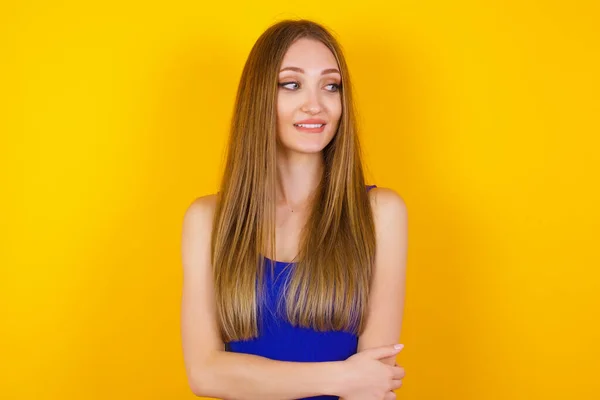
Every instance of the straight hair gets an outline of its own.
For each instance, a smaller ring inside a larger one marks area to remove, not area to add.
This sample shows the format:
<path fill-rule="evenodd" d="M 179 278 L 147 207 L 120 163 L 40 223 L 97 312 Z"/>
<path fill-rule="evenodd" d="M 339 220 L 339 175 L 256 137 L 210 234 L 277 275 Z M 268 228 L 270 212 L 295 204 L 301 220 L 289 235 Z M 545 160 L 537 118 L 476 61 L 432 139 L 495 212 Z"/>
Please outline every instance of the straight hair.
<path fill-rule="evenodd" d="M 241 75 L 231 121 L 226 161 L 218 195 L 211 237 L 211 253 L 217 316 L 223 342 L 252 339 L 258 336 L 258 320 L 265 295 L 266 257 L 275 260 L 276 149 L 278 73 L 287 50 L 297 39 L 306 38 L 320 41 L 328 47 L 337 61 L 341 74 L 340 88 L 342 111 L 337 131 L 331 141 L 323 150 L 324 169 L 318 186 L 310 197 L 307 221 L 301 232 L 297 258 L 284 290 L 285 316 L 292 325 L 312 328 L 318 331 L 343 330 L 359 335 L 364 329 L 375 254 L 375 230 L 371 206 L 365 183 L 349 71 L 339 43 L 323 25 L 309 20 L 282 20 L 271 26 L 259 37 L 251 50 Z"/>

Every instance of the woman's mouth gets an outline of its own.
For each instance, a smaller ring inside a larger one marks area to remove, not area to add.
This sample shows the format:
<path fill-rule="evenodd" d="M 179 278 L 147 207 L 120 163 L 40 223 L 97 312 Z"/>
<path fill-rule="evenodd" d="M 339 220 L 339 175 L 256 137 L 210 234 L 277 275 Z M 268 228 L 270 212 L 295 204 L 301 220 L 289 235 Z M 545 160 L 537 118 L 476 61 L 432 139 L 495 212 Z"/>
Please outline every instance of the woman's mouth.
<path fill-rule="evenodd" d="M 307 133 L 322 133 L 326 124 L 294 124 L 294 125 L 299 131 Z"/>

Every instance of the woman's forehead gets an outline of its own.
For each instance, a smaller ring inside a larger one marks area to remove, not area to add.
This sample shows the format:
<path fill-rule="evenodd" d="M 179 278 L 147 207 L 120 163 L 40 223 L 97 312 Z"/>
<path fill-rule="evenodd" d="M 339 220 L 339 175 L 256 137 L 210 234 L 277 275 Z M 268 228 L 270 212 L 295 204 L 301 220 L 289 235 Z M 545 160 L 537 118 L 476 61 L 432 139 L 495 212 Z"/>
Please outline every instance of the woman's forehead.
<path fill-rule="evenodd" d="M 282 61 L 280 72 L 288 69 L 300 73 L 315 75 L 320 75 L 327 69 L 326 73 L 330 73 L 330 70 L 338 70 L 337 62 L 333 54 L 327 46 L 321 42 L 313 39 L 308 39 L 302 38 L 292 44 L 286 53 Z"/>

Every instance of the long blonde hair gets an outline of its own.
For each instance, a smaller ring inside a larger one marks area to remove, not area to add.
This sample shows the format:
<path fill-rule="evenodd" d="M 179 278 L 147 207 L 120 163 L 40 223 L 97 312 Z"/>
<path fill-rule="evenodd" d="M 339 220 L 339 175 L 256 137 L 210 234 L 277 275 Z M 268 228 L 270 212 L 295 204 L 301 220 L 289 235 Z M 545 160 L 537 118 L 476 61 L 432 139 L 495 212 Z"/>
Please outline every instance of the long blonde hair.
<path fill-rule="evenodd" d="M 360 334 L 364 328 L 375 253 L 375 230 L 371 207 L 365 183 L 348 67 L 338 42 L 321 24 L 308 20 L 283 20 L 269 27 L 258 39 L 251 50 L 240 79 L 231 125 L 227 156 L 216 207 L 211 242 L 211 252 L 217 313 L 222 340 L 226 342 L 257 337 L 259 309 L 264 298 L 265 257 L 274 257 L 275 249 L 276 115 L 278 73 L 285 53 L 292 43 L 301 38 L 309 38 L 321 41 L 330 49 L 337 61 L 341 74 L 341 94 L 342 112 L 336 134 L 323 151 L 324 171 L 313 197 L 307 221 L 301 233 L 297 261 L 285 289 L 285 308 L 288 320 L 295 326 L 311 327 L 317 331 L 342 330 Z"/>

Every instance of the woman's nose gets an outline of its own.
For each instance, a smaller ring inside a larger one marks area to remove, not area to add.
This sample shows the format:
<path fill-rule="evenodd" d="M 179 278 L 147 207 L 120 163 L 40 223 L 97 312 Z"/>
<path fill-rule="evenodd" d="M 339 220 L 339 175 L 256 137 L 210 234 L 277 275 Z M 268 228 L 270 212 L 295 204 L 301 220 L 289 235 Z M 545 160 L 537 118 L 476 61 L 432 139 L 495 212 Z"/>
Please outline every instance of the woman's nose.
<path fill-rule="evenodd" d="M 307 112 L 316 113 L 320 111 L 322 106 L 321 107 L 320 98 L 317 91 L 311 90 L 306 91 L 306 97 L 303 106 L 303 111 Z"/>

